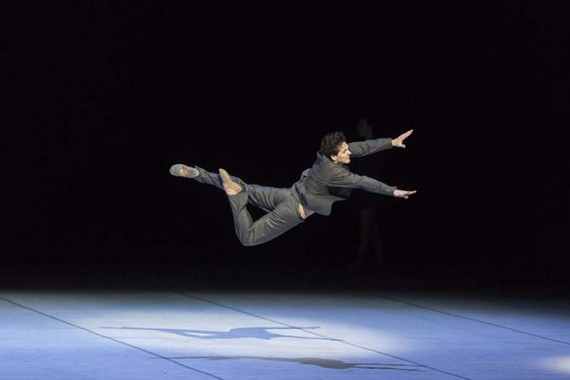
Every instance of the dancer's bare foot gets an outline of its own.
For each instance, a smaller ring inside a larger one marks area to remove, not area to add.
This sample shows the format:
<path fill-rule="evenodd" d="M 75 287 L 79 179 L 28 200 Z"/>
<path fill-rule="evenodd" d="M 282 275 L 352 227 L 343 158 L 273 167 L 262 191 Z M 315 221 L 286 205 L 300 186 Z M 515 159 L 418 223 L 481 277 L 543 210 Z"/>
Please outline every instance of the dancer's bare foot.
<path fill-rule="evenodd" d="M 221 177 L 223 183 L 224 191 L 225 189 L 227 195 L 235 195 L 239 194 L 242 190 L 242 186 L 232 180 L 229 174 L 223 169 L 219 169 L 219 173 Z"/>
<path fill-rule="evenodd" d="M 199 176 L 199 171 L 193 167 L 189 167 L 185 165 L 181 164 L 176 164 L 171 166 L 169 171 L 171 175 L 176 176 L 188 178 L 194 178 L 198 176 Z"/>

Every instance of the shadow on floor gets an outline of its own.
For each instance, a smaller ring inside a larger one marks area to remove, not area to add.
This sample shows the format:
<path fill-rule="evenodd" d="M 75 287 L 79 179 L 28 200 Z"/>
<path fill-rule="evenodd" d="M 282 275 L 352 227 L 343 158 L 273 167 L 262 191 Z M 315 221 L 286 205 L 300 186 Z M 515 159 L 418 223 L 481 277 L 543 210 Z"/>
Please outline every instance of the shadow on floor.
<path fill-rule="evenodd" d="M 129 330 L 163 332 L 180 336 L 201 339 L 238 339 L 249 338 L 267 340 L 278 338 L 284 338 L 307 339 L 316 340 L 339 341 L 338 339 L 334 339 L 323 337 L 306 337 L 294 335 L 278 334 L 274 333 L 268 330 L 301 330 L 316 329 L 319 327 L 248 327 L 234 328 L 227 331 L 198 330 L 190 329 L 153 328 L 129 327 L 101 327 L 104 329 Z"/>
<path fill-rule="evenodd" d="M 356 369 L 379 370 L 389 370 L 415 372 L 420 370 L 423 366 L 410 364 L 396 364 L 372 362 L 346 362 L 332 359 L 314 358 L 284 358 L 274 357 L 252 356 L 197 356 L 195 357 L 171 357 L 168 359 L 177 360 L 197 359 L 216 360 L 238 360 L 245 359 L 284 362 L 295 362 L 300 364 L 317 366 L 322 368 L 333 369 Z"/>

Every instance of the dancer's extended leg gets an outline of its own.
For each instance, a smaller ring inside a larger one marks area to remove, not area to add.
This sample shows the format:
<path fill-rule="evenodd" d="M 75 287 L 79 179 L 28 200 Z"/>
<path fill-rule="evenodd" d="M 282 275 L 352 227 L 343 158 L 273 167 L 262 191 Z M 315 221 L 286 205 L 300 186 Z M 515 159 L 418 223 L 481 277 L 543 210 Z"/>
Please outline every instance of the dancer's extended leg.
<path fill-rule="evenodd" d="M 171 166 L 170 173 L 175 176 L 194 179 L 198 182 L 216 187 L 223 190 L 224 189 L 222 180 L 219 174 L 210 172 L 197 166 L 192 167 L 182 164 L 176 164 Z M 240 179 L 236 177 L 231 177 L 233 181 L 238 183 L 240 186 L 244 187 L 247 185 Z"/>
<path fill-rule="evenodd" d="M 207 171 L 197 166 L 191 167 L 181 164 L 177 164 L 172 166 L 170 171 L 172 175 L 193 179 L 201 183 L 214 186 L 227 192 L 234 219 L 236 234 L 242 245 L 249 246 L 258 245 L 269 241 L 273 239 L 299 224 L 303 222 L 300 212 L 298 201 L 291 194 L 290 189 L 259 186 L 246 184 L 241 179 L 231 176 L 221 168 L 220 174 Z M 255 222 L 246 207 L 249 203 L 260 208 L 268 213 Z M 223 176 L 226 180 L 226 186 L 224 186 Z"/>
<path fill-rule="evenodd" d="M 246 190 L 240 192 L 235 194 L 231 191 L 226 190 L 232 211 L 237 236 L 243 246 L 249 246 L 258 245 L 269 241 L 279 236 L 304 221 L 299 213 L 298 203 L 293 196 L 289 195 L 281 200 L 272 211 L 255 221 L 254 221 L 246 207 L 250 196 Z M 232 187 L 231 178 L 222 168 L 220 171 L 221 177 L 228 189 Z M 260 191 L 262 187 L 259 187 L 252 191 Z M 278 195 L 283 196 L 284 192 Z"/>
<path fill-rule="evenodd" d="M 239 177 L 230 176 L 231 180 L 243 187 L 248 194 L 248 202 L 254 206 L 258 207 L 267 212 L 274 210 L 278 204 L 290 196 L 290 189 L 270 187 L 255 185 L 251 185 L 244 182 Z M 175 176 L 191 178 L 201 183 L 214 186 L 224 190 L 223 183 L 220 174 L 210 172 L 197 166 L 191 167 L 181 164 L 171 166 L 170 173 Z"/>

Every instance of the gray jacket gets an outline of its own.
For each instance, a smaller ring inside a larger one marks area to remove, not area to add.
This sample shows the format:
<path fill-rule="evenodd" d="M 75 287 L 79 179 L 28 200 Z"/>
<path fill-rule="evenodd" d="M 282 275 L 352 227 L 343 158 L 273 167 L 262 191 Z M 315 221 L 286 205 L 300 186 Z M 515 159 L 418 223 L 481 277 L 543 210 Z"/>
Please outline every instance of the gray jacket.
<path fill-rule="evenodd" d="M 303 172 L 299 181 L 292 186 L 293 193 L 298 197 L 301 204 L 306 208 L 319 214 L 327 216 L 331 214 L 332 204 L 336 201 L 348 199 L 351 189 L 361 189 L 370 192 L 393 196 L 396 187 L 389 186 L 373 178 L 358 175 L 353 173 L 344 165 L 336 163 L 318 151 L 316 160 L 312 167 Z M 380 138 L 358 142 L 352 142 L 348 144 L 352 158 L 357 158 L 392 148 L 391 138 Z"/>

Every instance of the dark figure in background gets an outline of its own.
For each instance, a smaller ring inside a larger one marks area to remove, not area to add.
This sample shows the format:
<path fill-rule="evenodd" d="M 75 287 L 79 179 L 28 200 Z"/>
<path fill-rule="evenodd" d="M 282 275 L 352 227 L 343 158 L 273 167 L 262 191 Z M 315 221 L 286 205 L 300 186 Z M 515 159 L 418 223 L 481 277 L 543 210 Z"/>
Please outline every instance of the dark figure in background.
<path fill-rule="evenodd" d="M 198 182 L 214 186 L 224 190 L 228 196 L 234 219 L 235 230 L 240 243 L 245 246 L 252 246 L 262 244 L 274 239 L 301 223 L 313 213 L 326 216 L 330 215 L 333 203 L 348 198 L 351 189 L 360 189 L 370 192 L 406 199 L 417 191 L 400 190 L 395 187 L 389 186 L 373 178 L 352 173 L 347 166 L 351 160 L 351 156 L 360 157 L 396 147 L 405 148 L 404 140 L 414 132 L 410 130 L 394 139 L 384 138 L 347 143 L 343 132 L 329 133 L 322 138 L 320 150 L 312 167 L 303 172 L 300 179 L 289 188 L 277 188 L 248 184 L 236 177 L 232 177 L 223 169 L 219 169 L 219 174 L 210 172 L 198 167 L 191 167 L 181 164 L 172 165 L 169 172 L 175 176 L 194 179 Z M 254 221 L 246 206 L 250 204 L 260 208 L 267 214 Z"/>
<path fill-rule="evenodd" d="M 382 267 L 385 259 L 385 246 L 379 219 L 386 206 L 385 199 L 378 197 L 373 197 L 371 193 L 367 192 L 358 192 L 354 194 L 353 200 L 355 205 L 358 227 L 357 235 L 358 241 L 358 246 L 356 252 L 356 257 L 349 267 L 349 271 L 353 272 L 374 266 Z M 353 164 L 353 169 L 360 174 L 374 178 L 386 178 L 386 159 L 384 155 L 372 155 L 359 160 Z M 367 118 L 360 118 L 355 130 L 360 140 L 369 140 L 375 138 L 374 126 L 368 122 Z M 371 257 L 373 261 L 368 260 Z"/>

